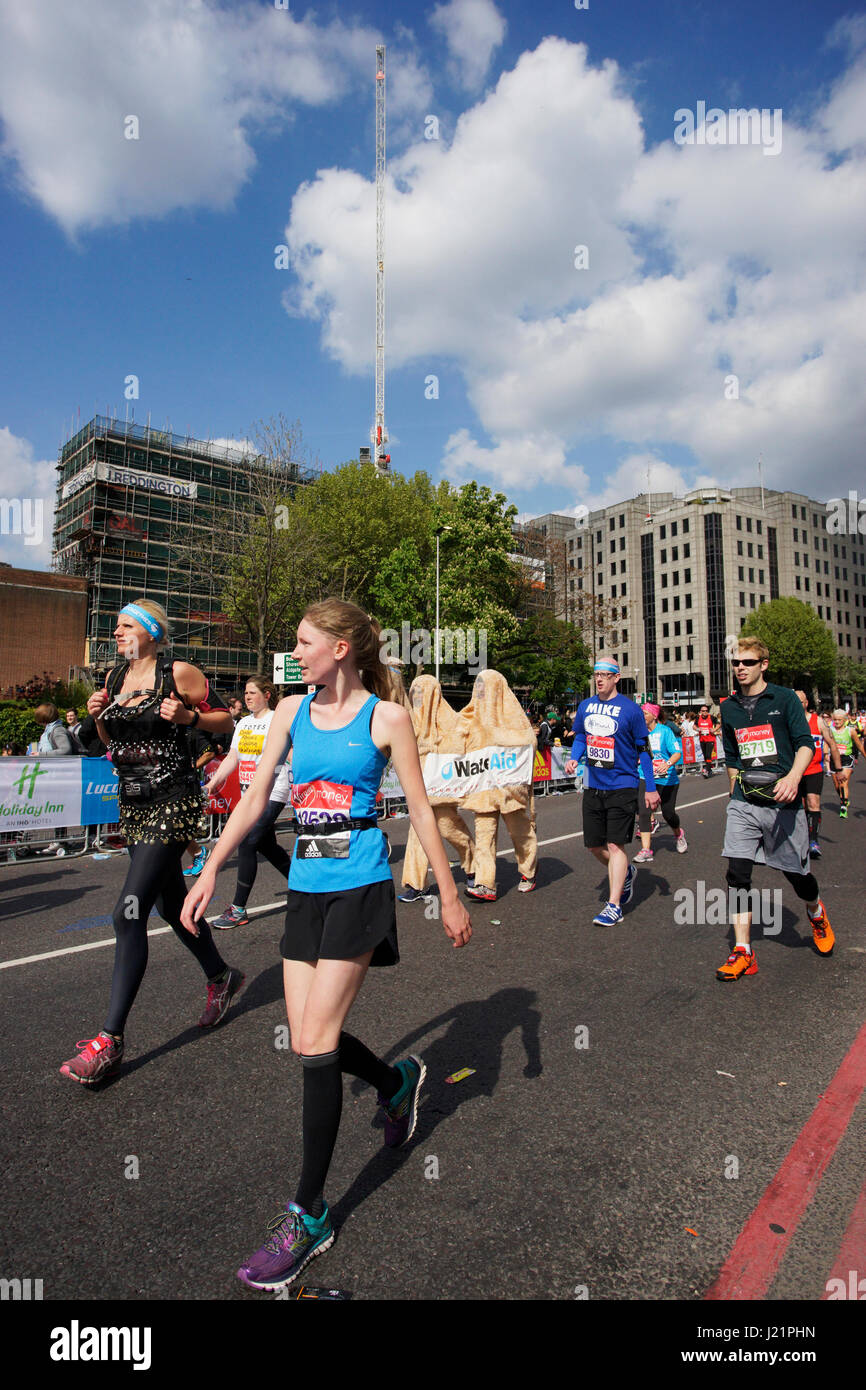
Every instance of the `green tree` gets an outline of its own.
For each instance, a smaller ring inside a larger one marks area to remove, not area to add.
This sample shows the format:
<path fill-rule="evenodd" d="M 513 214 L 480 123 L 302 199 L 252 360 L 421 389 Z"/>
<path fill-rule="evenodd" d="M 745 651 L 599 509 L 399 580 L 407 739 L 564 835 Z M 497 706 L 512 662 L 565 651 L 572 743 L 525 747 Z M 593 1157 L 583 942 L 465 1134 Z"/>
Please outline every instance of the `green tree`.
<path fill-rule="evenodd" d="M 439 496 L 434 511 L 434 528 L 440 530 L 440 619 L 442 627 L 472 629 L 485 634 L 488 666 L 496 667 L 507 647 L 517 636 L 519 625 L 515 613 L 517 597 L 524 582 L 522 568 L 509 557 L 514 548 L 512 525 L 518 509 L 501 493 L 492 494 L 488 487 L 472 482 Z"/>
<path fill-rule="evenodd" d="M 789 687 L 802 687 L 808 691 L 832 682 L 836 668 L 836 650 L 832 635 L 810 606 L 793 597 L 785 597 L 763 604 L 745 619 L 739 635 L 757 637 L 766 644 L 770 653 L 767 675 L 772 682 Z"/>
<path fill-rule="evenodd" d="M 851 699 L 855 710 L 859 709 L 860 697 L 866 695 L 866 665 L 846 654 L 839 654 L 837 657 L 834 687 L 834 700 L 837 705 L 844 696 Z"/>

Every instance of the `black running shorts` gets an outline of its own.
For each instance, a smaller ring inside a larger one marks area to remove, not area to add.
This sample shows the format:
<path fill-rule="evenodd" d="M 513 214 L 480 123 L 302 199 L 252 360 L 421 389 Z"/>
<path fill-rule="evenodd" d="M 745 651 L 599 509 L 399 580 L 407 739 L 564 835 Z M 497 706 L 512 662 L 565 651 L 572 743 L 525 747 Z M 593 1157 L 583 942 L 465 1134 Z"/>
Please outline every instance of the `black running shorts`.
<path fill-rule="evenodd" d="M 589 788 L 583 792 L 583 815 L 584 843 L 586 848 L 600 848 L 610 843 L 623 846 L 631 842 L 634 836 L 635 819 L 638 812 L 638 788 L 628 788 L 605 791 Z"/>
<path fill-rule="evenodd" d="M 313 963 L 320 959 L 351 960 L 372 950 L 371 966 L 391 966 L 399 962 L 394 882 L 389 879 L 364 886 L 335 892 L 311 893 L 288 889 L 285 928 L 280 948 L 283 958 Z"/>
<path fill-rule="evenodd" d="M 804 797 L 808 794 L 815 794 L 819 796 L 823 793 L 824 773 L 820 771 L 809 774 L 804 774 L 801 778 L 799 785 L 800 796 Z"/>

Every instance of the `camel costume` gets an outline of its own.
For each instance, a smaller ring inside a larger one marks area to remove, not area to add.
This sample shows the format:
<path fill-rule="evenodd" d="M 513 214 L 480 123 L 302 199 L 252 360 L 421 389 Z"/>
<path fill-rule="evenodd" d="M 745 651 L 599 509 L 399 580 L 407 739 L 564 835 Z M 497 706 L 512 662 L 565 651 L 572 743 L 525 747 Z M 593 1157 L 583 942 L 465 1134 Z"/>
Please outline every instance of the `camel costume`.
<path fill-rule="evenodd" d="M 431 676 L 422 674 L 413 681 L 409 694 L 411 710 L 422 766 L 428 753 L 461 753 L 463 749 L 458 716 L 442 695 L 440 683 Z M 430 797 L 439 834 L 457 850 L 462 868 L 468 877 L 471 873 L 474 854 L 474 845 L 468 826 L 457 812 L 454 802 L 438 797 Z M 403 886 L 422 891 L 426 885 L 428 862 L 414 829 L 410 826 L 404 861 L 402 880 Z"/>
<path fill-rule="evenodd" d="M 475 887 L 496 892 L 496 847 L 499 818 L 501 814 L 514 844 L 518 868 L 525 885 L 534 884 L 537 867 L 537 842 L 532 782 L 473 792 L 461 799 L 461 808 L 475 811 Z M 472 699 L 458 716 L 464 732 L 464 749 L 467 754 L 489 746 L 520 747 L 532 746 L 534 755 L 536 739 L 528 719 L 503 676 L 495 670 L 483 670 L 476 679 Z"/>

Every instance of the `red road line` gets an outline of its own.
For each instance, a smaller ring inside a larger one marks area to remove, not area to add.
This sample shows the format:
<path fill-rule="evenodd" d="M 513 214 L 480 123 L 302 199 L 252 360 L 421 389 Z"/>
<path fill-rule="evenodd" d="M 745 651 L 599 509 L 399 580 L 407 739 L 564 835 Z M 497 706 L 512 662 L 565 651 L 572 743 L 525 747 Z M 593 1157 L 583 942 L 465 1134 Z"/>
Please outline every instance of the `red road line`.
<path fill-rule="evenodd" d="M 740 1234 L 716 1280 L 704 1296 L 706 1300 L 757 1300 L 766 1295 L 789 1244 L 849 1123 L 852 1114 L 866 1086 L 866 1028 L 864 1024 L 840 1066 Z M 770 1222 L 783 1228 L 783 1232 L 771 1231 Z"/>
<path fill-rule="evenodd" d="M 842 1279 L 845 1289 L 845 1297 L 859 1299 L 866 1296 L 866 1184 L 864 1184 L 848 1225 L 835 1263 L 827 1278 L 827 1285 L 834 1279 Z M 825 1285 L 825 1291 L 821 1298 L 826 1300 L 829 1296 L 829 1290 Z M 861 1294 L 859 1283 L 863 1281 Z M 852 1271 L 855 1277 L 851 1280 Z"/>

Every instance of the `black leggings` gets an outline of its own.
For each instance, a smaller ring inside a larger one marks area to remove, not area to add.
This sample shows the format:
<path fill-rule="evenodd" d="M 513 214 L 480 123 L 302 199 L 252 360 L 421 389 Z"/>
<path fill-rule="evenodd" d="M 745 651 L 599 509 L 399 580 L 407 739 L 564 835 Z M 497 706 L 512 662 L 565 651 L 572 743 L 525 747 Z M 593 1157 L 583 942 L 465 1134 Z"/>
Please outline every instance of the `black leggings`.
<path fill-rule="evenodd" d="M 729 858 L 726 880 L 731 889 L 749 891 L 751 886 L 751 878 L 754 865 L 753 861 L 746 859 Z M 783 871 L 784 876 L 791 885 L 799 898 L 807 903 L 817 901 L 819 897 L 819 889 L 813 873 L 797 874 L 787 871 Z"/>
<path fill-rule="evenodd" d="M 264 811 L 238 847 L 238 872 L 236 889 L 233 902 L 237 908 L 244 908 L 256 879 L 258 863 L 257 857 L 260 852 L 279 872 L 288 877 L 291 855 L 277 842 L 273 825 L 284 808 L 283 802 L 269 800 Z"/>
<path fill-rule="evenodd" d="M 680 828 L 681 823 L 675 808 L 679 782 L 671 785 L 656 786 L 660 797 L 660 811 L 665 821 L 676 831 Z M 639 812 L 639 829 L 645 833 L 651 830 L 652 813 L 646 809 L 645 798 L 645 784 L 642 789 L 640 798 L 641 808 Z"/>
<path fill-rule="evenodd" d="M 181 925 L 180 915 L 187 892 L 181 866 L 186 844 L 136 842 L 129 849 L 131 864 L 113 916 L 116 939 L 116 949 L 109 1007 L 104 1031 L 121 1035 L 144 975 L 148 958 L 147 927 L 152 908 L 172 927 L 176 935 L 195 957 L 209 981 L 222 974 L 227 967 L 215 946 L 209 925 L 202 917 L 199 922 L 199 936 L 195 937 Z"/>

